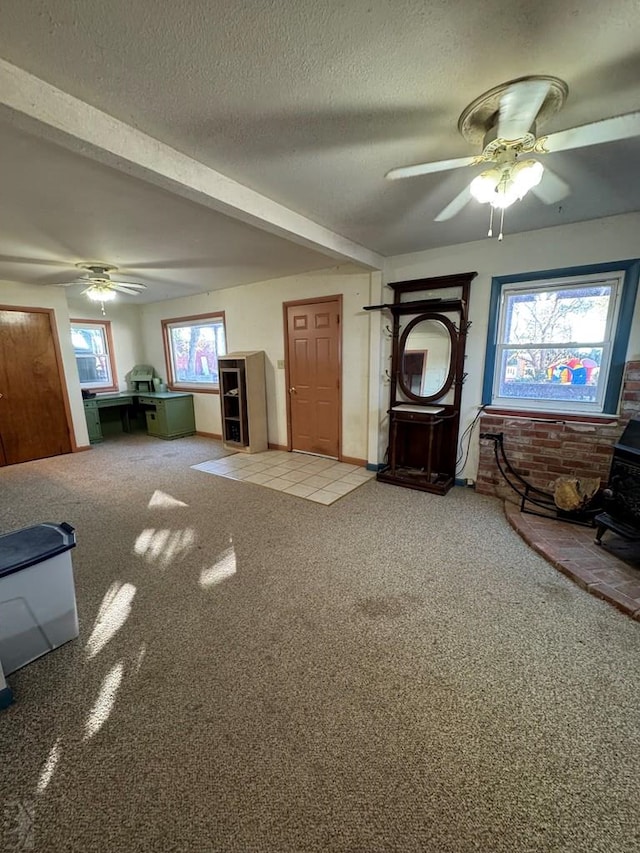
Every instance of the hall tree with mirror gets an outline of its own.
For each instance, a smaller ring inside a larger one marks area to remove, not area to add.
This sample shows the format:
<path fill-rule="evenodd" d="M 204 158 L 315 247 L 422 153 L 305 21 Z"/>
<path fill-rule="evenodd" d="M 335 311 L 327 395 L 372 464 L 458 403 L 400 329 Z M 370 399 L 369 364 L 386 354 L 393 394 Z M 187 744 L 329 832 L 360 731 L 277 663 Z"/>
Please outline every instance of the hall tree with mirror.
<path fill-rule="evenodd" d="M 390 396 L 388 409 L 389 437 L 384 466 L 376 475 L 380 481 L 444 495 L 454 485 L 457 454 L 462 388 L 465 376 L 464 365 L 467 332 L 470 325 L 468 318 L 470 285 L 477 272 L 391 283 L 387 285 L 393 292 L 393 302 L 374 306 L 366 306 L 366 310 L 380 310 L 390 313 L 392 320 L 392 342 Z"/>

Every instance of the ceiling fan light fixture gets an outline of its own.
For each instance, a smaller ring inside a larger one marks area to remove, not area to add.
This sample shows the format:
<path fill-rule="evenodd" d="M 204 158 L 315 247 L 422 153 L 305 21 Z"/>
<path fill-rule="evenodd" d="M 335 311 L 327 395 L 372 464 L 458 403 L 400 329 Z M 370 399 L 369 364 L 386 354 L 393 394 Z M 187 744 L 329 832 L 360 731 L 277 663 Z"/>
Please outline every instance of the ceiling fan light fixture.
<path fill-rule="evenodd" d="M 106 285 L 94 285 L 87 289 L 86 294 L 90 300 L 98 302 L 113 301 L 116 297 L 115 291 Z"/>
<path fill-rule="evenodd" d="M 529 190 L 540 183 L 544 169 L 541 163 L 532 159 L 525 161 L 510 163 L 494 167 L 482 173 L 473 180 L 470 185 L 470 191 L 473 197 L 480 203 L 490 203 L 494 208 L 505 209 L 524 197 Z"/>
<path fill-rule="evenodd" d="M 544 167 L 540 162 L 533 159 L 528 159 L 524 161 L 517 161 L 511 169 L 511 179 L 520 194 L 519 197 L 522 198 L 531 189 L 540 183 L 544 171 Z"/>
<path fill-rule="evenodd" d="M 480 203 L 492 203 L 500 180 L 502 176 L 502 171 L 495 167 L 481 173 L 470 183 L 470 191 L 472 196 Z"/>

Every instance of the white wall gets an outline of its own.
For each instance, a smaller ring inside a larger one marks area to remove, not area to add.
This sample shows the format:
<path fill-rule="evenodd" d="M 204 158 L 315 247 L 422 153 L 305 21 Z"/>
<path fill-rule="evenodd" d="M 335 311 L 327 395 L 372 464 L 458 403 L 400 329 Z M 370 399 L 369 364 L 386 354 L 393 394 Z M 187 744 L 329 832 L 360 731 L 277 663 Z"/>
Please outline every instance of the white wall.
<path fill-rule="evenodd" d="M 133 304 L 133 298 L 118 295 L 117 300 L 106 304 L 106 315 L 103 317 L 99 304 L 84 298 L 67 300 L 70 319 L 101 320 L 110 320 L 113 343 L 114 356 L 119 390 L 126 391 L 127 385 L 125 377 L 135 364 L 144 363 L 144 349 L 141 332 L 140 306 Z"/>
<path fill-rule="evenodd" d="M 85 417 L 75 358 L 70 335 L 69 314 L 65 291 L 61 288 L 27 285 L 0 281 L 0 305 L 53 309 L 62 359 L 62 365 L 69 398 L 75 441 L 78 446 L 87 446 L 89 442 Z"/>
<path fill-rule="evenodd" d="M 471 282 L 470 317 L 472 324 L 468 335 L 466 353 L 466 369 L 468 374 L 463 390 L 460 434 L 476 415 L 481 400 L 491 283 L 492 276 L 515 274 L 539 270 L 563 268 L 640 257 L 640 212 L 620 216 L 512 235 L 507 234 L 501 243 L 494 238 L 450 247 L 388 258 L 385 267 L 385 281 L 392 282 L 474 271 L 479 275 Z M 640 352 L 640 322 L 637 302 L 629 344 L 627 358 L 637 358 Z M 464 470 L 457 475 L 474 479 L 477 469 L 477 436 L 472 442 L 469 460 Z M 379 445 L 382 453 L 386 443 L 386 437 L 381 430 Z M 389 301 L 390 291 L 386 291 L 385 301 Z"/>
<path fill-rule="evenodd" d="M 228 351 L 264 350 L 266 355 L 266 380 L 268 416 L 268 438 L 270 443 L 285 446 L 287 440 L 285 371 L 277 367 L 278 360 L 285 360 L 282 302 L 342 294 L 343 300 L 342 355 L 343 372 L 342 393 L 342 453 L 346 456 L 364 459 L 367 455 L 369 352 L 369 317 L 362 307 L 371 303 L 371 274 L 350 266 L 343 266 L 321 271 L 287 277 L 180 299 L 140 306 L 143 339 L 145 343 L 145 361 L 153 365 L 162 377 L 167 378 L 161 331 L 161 320 L 218 311 L 225 311 Z M 221 434 L 220 404 L 218 395 L 195 393 L 194 398 L 197 431 Z"/>

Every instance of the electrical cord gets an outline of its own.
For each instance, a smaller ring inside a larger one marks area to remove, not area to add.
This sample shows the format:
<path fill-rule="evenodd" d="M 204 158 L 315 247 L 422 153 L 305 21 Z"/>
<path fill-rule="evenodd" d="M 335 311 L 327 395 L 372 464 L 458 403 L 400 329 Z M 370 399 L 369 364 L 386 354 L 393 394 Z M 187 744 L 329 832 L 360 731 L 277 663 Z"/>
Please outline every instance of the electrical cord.
<path fill-rule="evenodd" d="M 459 445 L 459 452 L 456 461 L 456 469 L 463 470 L 468 460 L 473 429 L 478 422 L 481 415 L 486 408 L 486 404 L 482 404 L 479 408 L 472 422 L 467 427 L 460 438 Z M 465 437 L 468 437 L 466 453 L 464 451 L 464 445 Z M 462 463 L 463 452 L 464 454 L 464 460 Z"/>

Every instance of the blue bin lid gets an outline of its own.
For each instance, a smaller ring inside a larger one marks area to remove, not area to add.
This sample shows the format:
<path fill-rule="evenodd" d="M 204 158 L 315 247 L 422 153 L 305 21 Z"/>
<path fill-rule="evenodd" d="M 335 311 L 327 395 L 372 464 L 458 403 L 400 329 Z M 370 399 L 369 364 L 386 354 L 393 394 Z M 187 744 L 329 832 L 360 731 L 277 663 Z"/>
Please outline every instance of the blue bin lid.
<path fill-rule="evenodd" d="M 47 522 L 6 534 L 0 535 L 0 578 L 29 567 L 69 550 L 76 545 L 75 529 L 65 521 L 59 524 Z"/>

